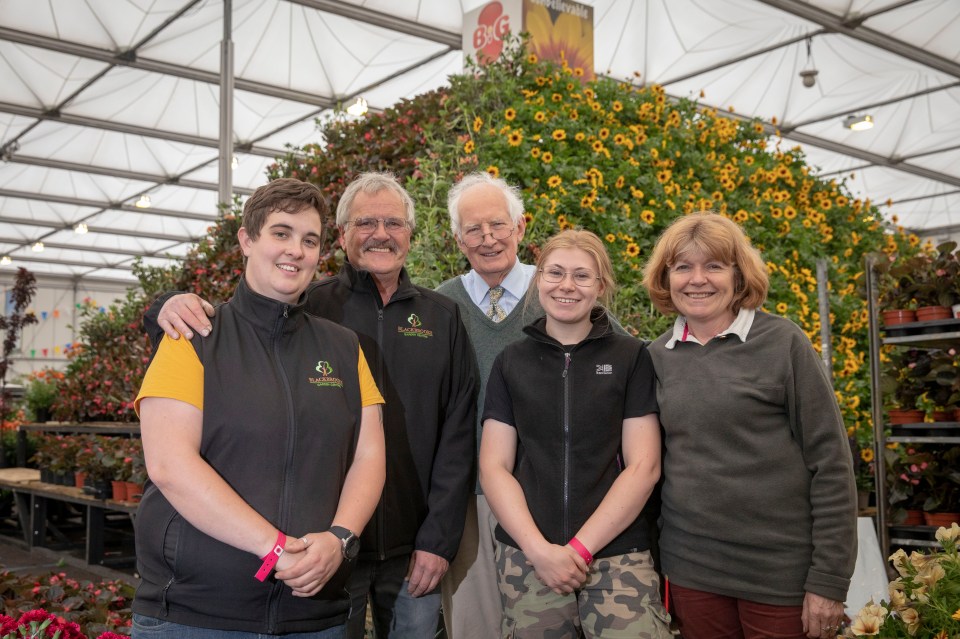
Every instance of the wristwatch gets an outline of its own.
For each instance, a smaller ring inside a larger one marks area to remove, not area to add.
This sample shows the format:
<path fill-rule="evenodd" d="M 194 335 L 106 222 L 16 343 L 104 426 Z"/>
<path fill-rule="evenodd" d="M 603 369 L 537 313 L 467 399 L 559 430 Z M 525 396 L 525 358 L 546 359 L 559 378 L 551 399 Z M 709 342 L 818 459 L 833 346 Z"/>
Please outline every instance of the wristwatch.
<path fill-rule="evenodd" d="M 332 534 L 340 540 L 341 544 L 341 550 L 343 558 L 349 561 L 355 559 L 358 555 L 360 548 L 360 541 L 358 536 L 348 529 L 340 526 L 333 526 L 328 529 Z"/>

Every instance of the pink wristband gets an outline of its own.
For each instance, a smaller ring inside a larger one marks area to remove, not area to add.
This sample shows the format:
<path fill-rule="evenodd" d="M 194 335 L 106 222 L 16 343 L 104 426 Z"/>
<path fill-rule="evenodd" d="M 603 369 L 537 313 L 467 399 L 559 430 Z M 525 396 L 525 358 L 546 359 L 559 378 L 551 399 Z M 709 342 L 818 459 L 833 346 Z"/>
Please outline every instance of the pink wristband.
<path fill-rule="evenodd" d="M 588 565 L 593 561 L 593 557 L 589 550 L 575 537 L 572 537 L 568 543 L 584 560 Z"/>
<path fill-rule="evenodd" d="M 283 554 L 286 541 L 286 536 L 282 531 L 278 531 L 278 536 L 274 547 L 266 556 L 262 558 L 263 563 L 255 575 L 256 580 L 263 582 L 275 567 L 281 555 Z"/>

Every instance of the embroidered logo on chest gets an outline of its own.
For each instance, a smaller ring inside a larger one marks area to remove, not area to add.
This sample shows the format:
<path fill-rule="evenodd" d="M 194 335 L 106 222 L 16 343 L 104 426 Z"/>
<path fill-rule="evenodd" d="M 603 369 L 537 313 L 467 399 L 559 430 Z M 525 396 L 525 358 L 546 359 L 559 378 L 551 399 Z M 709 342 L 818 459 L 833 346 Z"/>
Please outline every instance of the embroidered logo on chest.
<path fill-rule="evenodd" d="M 318 387 L 332 387 L 343 388 L 343 383 L 341 379 L 333 376 L 334 370 L 331 364 L 323 359 L 317 362 L 315 369 L 322 376 L 318 377 L 311 376 L 307 378 L 309 383 Z"/>
<path fill-rule="evenodd" d="M 596 364 L 596 375 L 613 375 L 613 368 L 612 364 Z"/>
<path fill-rule="evenodd" d="M 406 336 L 424 338 L 429 338 L 433 336 L 433 331 L 428 329 L 421 328 L 422 322 L 417 314 L 411 314 L 407 319 L 408 326 L 399 325 L 397 328 L 399 334 Z"/>

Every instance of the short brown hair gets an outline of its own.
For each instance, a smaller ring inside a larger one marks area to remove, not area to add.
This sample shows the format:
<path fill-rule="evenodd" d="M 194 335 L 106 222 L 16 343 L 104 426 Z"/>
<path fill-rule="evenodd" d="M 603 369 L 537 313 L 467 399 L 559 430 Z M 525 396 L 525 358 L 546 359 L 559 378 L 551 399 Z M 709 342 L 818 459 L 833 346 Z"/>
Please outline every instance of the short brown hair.
<path fill-rule="evenodd" d="M 258 238 L 269 214 L 277 210 L 294 215 L 307 208 L 314 208 L 320 214 L 321 228 L 325 229 L 328 205 L 320 189 L 313 184 L 294 178 L 278 178 L 256 189 L 244 204 L 242 226 L 253 241 Z"/>
<path fill-rule="evenodd" d="M 597 235 L 587 230 L 575 229 L 569 229 L 560 232 L 549 238 L 542 248 L 536 264 L 538 276 L 534 278 L 533 284 L 536 294 L 539 295 L 539 272 L 552 252 L 559 249 L 580 249 L 591 255 L 597 263 L 599 277 L 603 287 L 603 291 L 598 298 L 603 304 L 607 304 L 612 299 L 616 284 L 611 261 L 604 245 Z"/>
<path fill-rule="evenodd" d="M 767 269 L 761 257 L 739 225 L 729 219 L 711 211 L 707 211 L 678 218 L 659 237 L 649 260 L 644 269 L 643 283 L 653 304 L 664 314 L 672 314 L 678 312 L 672 301 L 669 286 L 669 269 L 677 260 L 679 256 L 693 249 L 698 250 L 708 257 L 733 266 L 735 271 L 735 288 L 732 310 L 735 314 L 743 307 L 751 309 L 759 308 L 766 299 L 769 283 Z"/>

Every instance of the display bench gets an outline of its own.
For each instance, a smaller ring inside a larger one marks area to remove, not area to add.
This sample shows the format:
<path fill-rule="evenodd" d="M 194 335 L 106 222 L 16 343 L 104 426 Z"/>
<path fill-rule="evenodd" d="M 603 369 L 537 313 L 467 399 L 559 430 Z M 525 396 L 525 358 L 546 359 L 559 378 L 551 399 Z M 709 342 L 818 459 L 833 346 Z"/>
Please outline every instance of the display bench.
<path fill-rule="evenodd" d="M 882 346 L 905 347 L 928 349 L 960 348 L 960 319 L 937 320 L 885 327 L 881 327 L 878 320 L 879 312 L 876 303 L 876 286 L 875 258 L 867 256 L 865 281 L 868 303 L 872 397 L 872 413 L 874 424 L 874 443 L 877 497 L 877 530 L 882 552 L 891 552 L 897 547 L 920 548 L 940 547 L 935 538 L 936 526 L 896 524 L 890 521 L 885 469 L 883 453 L 888 443 L 913 444 L 960 445 L 960 422 L 926 422 L 906 424 L 887 424 L 884 419 L 883 394 L 880 382 L 880 350 Z"/>
<path fill-rule="evenodd" d="M 139 423 L 111 422 L 85 422 L 81 423 L 61 422 L 47 422 L 43 423 L 27 423 L 19 425 L 17 429 L 17 465 L 24 468 L 27 463 L 26 455 L 27 447 L 26 437 L 28 432 L 65 434 L 91 434 L 125 436 L 139 436 Z"/>
<path fill-rule="evenodd" d="M 8 490 L 13 494 L 17 515 L 17 522 L 27 548 L 44 547 L 59 549 L 81 546 L 69 529 L 79 527 L 83 535 L 82 548 L 86 563 L 101 565 L 129 565 L 133 563 L 133 522 L 138 507 L 136 503 L 97 498 L 74 486 L 57 485 L 40 481 L 40 470 L 26 467 L 26 435 L 31 432 L 70 434 L 95 434 L 125 436 L 139 436 L 139 423 L 66 423 L 50 422 L 24 424 L 18 427 L 17 455 L 19 467 L 0 469 L 0 490 Z M 106 548 L 108 541 L 115 541 L 116 536 L 120 538 L 120 551 Z"/>

